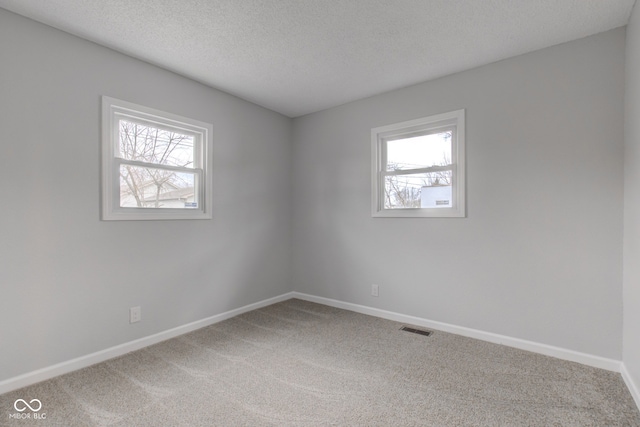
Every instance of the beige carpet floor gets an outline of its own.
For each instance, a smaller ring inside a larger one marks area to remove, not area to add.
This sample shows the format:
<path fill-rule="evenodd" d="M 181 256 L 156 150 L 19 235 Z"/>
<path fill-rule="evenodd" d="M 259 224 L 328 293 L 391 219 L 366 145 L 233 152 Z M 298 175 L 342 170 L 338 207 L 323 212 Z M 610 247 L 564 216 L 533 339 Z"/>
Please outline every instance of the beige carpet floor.
<path fill-rule="evenodd" d="M 292 300 L 266 307 L 91 367 L 0 396 L 0 425 L 17 426 L 362 426 L 640 426 L 640 415 L 619 374 L 511 348 L 437 331 L 429 337 L 401 331 L 398 323 L 299 300 Z M 45 420 L 8 418 L 16 399 L 40 399 Z"/>

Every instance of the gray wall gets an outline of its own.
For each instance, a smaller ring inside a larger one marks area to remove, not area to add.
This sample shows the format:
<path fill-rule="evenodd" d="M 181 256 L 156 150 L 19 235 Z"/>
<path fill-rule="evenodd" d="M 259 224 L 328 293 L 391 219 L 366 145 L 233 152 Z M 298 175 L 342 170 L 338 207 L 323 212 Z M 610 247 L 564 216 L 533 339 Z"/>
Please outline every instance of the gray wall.
<path fill-rule="evenodd" d="M 622 354 L 623 104 L 625 30 L 615 30 L 295 119 L 293 125 L 293 201 L 293 282 L 297 291 L 486 331 L 619 360 Z M 467 155 L 467 219 L 370 218 L 370 128 L 462 108 L 466 109 Z M 370 284 L 380 284 L 380 298 L 370 297 Z"/>
<path fill-rule="evenodd" d="M 637 3 L 633 10 L 627 30 L 626 57 L 625 123 L 624 210 L 624 313 L 623 361 L 636 387 L 640 387 L 640 203 L 640 12 Z"/>
<path fill-rule="evenodd" d="M 299 291 L 617 359 L 622 357 L 622 274 L 624 29 L 620 29 L 292 120 L 171 73 L 0 9 L 0 201 L 0 380 L 48 366 L 191 322 L 295 289 Z M 100 222 L 99 217 L 99 107 L 102 94 L 214 123 L 214 220 L 203 221 Z M 370 218 L 370 128 L 462 108 L 467 110 L 467 219 Z M 640 172 L 640 126 L 627 119 L 625 274 L 625 363 L 637 382 L 640 378 L 639 305 L 637 237 Z M 637 11 L 632 19 L 628 49 L 627 118 L 637 113 L 640 96 Z M 128 307 L 142 305 L 143 322 L 129 325 Z M 370 297 L 370 284 L 380 284 L 380 298 Z"/>
<path fill-rule="evenodd" d="M 0 380 L 120 344 L 290 291 L 291 119 L 171 73 L 0 9 L 0 240 Z M 214 220 L 203 221 L 100 222 L 99 203 L 100 98 L 103 94 L 214 124 Z M 143 322 L 128 324 L 128 307 L 142 305 Z"/>

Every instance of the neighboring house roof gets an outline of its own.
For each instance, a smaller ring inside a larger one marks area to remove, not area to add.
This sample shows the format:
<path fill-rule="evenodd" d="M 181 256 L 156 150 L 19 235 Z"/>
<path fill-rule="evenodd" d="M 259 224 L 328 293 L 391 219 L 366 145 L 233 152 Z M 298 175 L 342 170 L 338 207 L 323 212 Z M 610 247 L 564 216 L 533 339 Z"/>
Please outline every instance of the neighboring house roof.
<path fill-rule="evenodd" d="M 155 194 L 156 189 L 156 185 L 151 179 L 139 185 L 139 193 L 146 194 L 151 190 Z M 121 186 L 121 196 L 131 196 L 134 194 L 129 187 L 125 185 L 126 186 Z M 165 182 L 162 187 L 168 187 L 172 189 L 180 189 L 177 186 L 169 182 Z M 152 190 L 149 188 L 153 188 Z M 154 198 L 155 200 L 155 195 Z"/>
<path fill-rule="evenodd" d="M 159 201 L 173 200 L 177 200 L 186 199 L 194 195 L 194 189 L 195 188 L 191 187 L 184 188 L 178 189 L 160 194 Z M 156 196 L 154 195 L 144 199 L 145 202 L 154 201 L 156 200 Z"/>

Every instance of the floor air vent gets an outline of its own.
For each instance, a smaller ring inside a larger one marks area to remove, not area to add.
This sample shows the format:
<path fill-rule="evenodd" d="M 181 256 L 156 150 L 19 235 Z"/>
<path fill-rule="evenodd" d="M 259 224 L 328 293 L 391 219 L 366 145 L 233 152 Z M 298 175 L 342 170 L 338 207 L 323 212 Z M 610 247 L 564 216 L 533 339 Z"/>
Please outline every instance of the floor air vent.
<path fill-rule="evenodd" d="M 428 336 L 432 335 L 433 331 L 421 330 L 405 326 L 404 326 L 400 328 L 401 330 L 417 334 Z"/>

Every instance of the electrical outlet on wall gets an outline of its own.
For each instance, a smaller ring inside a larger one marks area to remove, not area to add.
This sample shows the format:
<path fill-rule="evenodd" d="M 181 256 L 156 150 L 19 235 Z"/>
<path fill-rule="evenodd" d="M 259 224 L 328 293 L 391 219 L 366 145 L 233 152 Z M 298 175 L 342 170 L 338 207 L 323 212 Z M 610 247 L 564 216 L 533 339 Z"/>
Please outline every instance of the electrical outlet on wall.
<path fill-rule="evenodd" d="M 142 307 L 139 306 L 135 307 L 131 307 L 130 310 L 130 323 L 135 323 L 141 321 L 141 308 Z"/>
<path fill-rule="evenodd" d="M 371 287 L 371 295 L 375 297 L 378 297 L 379 295 L 379 286 L 376 284 L 372 284 Z"/>

